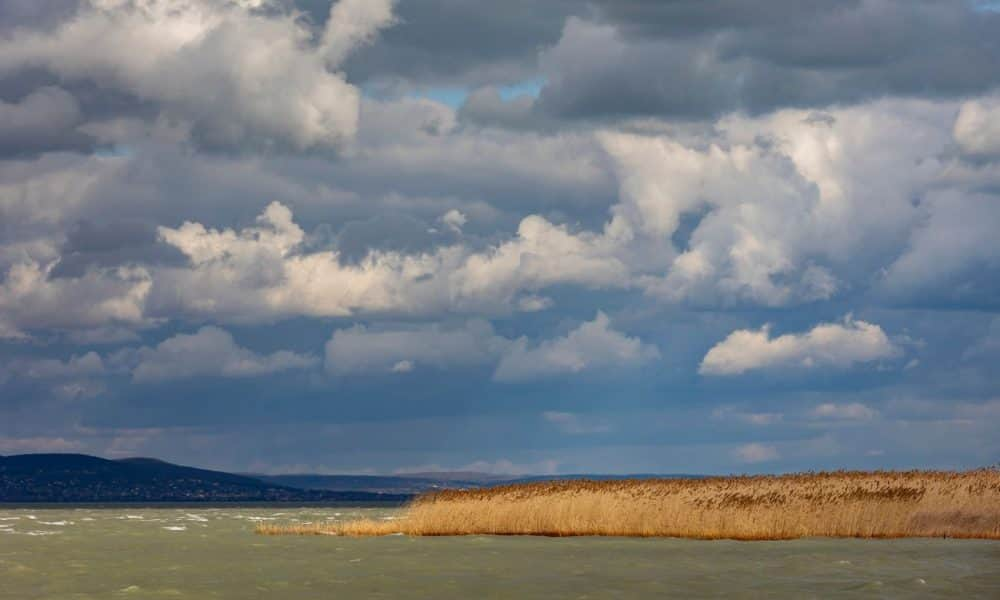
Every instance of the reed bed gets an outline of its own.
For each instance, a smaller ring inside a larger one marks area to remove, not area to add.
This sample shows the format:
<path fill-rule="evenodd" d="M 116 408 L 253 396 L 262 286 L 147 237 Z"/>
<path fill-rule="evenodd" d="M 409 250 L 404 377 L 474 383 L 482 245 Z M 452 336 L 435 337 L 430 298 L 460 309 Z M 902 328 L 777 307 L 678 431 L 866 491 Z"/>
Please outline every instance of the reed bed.
<path fill-rule="evenodd" d="M 375 536 L 395 534 L 422 536 L 469 535 L 613 536 L 754 540 L 778 540 L 813 536 L 867 538 L 938 537 L 1000 539 L 1000 469 L 985 469 L 962 472 L 827 472 L 790 475 L 600 481 L 584 480 L 523 484 L 477 489 L 440 491 L 418 497 L 405 508 L 402 518 L 391 521 L 361 520 L 329 524 L 297 525 L 260 525 L 257 532 L 263 534 Z"/>

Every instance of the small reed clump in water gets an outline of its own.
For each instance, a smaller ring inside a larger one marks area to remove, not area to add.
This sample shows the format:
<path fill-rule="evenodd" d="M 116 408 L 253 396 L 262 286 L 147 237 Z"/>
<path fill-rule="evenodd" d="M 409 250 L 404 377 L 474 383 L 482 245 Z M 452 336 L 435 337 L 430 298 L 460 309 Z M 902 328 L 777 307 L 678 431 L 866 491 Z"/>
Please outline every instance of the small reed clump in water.
<path fill-rule="evenodd" d="M 984 469 L 964 472 L 831 472 L 788 475 L 604 481 L 581 480 L 522 484 L 467 490 L 447 490 L 420 496 L 407 507 L 402 518 L 391 521 L 361 520 L 330 524 L 298 525 L 260 525 L 257 530 L 261 534 L 376 536 L 398 533 L 425 536 L 485 534 L 501 535 L 673 537 L 707 539 L 774 540 L 814 536 L 871 538 L 934 537 L 1000 539 L 1000 470 Z"/>

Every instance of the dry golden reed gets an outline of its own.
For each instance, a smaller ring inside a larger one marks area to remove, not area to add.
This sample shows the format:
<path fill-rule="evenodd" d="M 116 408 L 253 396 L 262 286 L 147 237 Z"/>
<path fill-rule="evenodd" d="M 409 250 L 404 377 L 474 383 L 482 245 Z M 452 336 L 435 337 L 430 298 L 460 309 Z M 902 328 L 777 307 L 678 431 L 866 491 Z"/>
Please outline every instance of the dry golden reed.
<path fill-rule="evenodd" d="M 830 472 L 793 475 L 599 481 L 587 480 L 546 482 L 467 490 L 447 490 L 420 496 L 408 505 L 400 519 L 391 521 L 362 520 L 331 524 L 259 526 L 258 534 L 279 534 L 373 536 L 399 533 L 422 536 L 486 534 L 498 535 L 675 537 L 705 539 L 774 540 L 813 536 L 870 538 L 937 537 L 1000 539 L 1000 472 L 994 468 L 963 472 Z"/>

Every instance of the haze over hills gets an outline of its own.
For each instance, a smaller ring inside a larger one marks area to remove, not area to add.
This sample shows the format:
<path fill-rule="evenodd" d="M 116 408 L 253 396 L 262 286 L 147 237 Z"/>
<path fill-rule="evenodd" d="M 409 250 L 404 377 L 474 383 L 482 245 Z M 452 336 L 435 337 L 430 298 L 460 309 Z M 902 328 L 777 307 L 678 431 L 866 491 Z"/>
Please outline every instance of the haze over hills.
<path fill-rule="evenodd" d="M 480 487 L 484 485 L 484 479 L 456 479 L 435 477 L 431 474 L 424 476 L 334 475 L 312 474 L 263 475 L 249 475 L 271 484 L 304 489 L 338 491 L 359 491 L 379 493 L 414 494 L 445 488 L 457 488 Z"/>
<path fill-rule="evenodd" d="M 677 474 L 584 474 L 544 475 L 509 475 L 461 471 L 409 473 L 388 476 L 372 475 L 299 474 L 267 475 L 253 474 L 249 476 L 274 484 L 309 489 L 414 494 L 441 489 L 476 488 L 527 482 L 584 479 L 601 480 L 667 478 L 697 478 L 701 475 Z"/>
<path fill-rule="evenodd" d="M 517 476 L 470 472 L 429 472 L 383 476 L 377 475 L 295 474 L 277 475 L 237 474 L 178 465 L 153 458 L 129 458 L 114 460 L 79 454 L 26 454 L 0 457 L 0 502 L 317 502 L 402 502 L 417 494 L 438 489 L 473 488 L 535 481 L 577 479 L 640 479 L 656 477 L 689 478 L 693 475 L 654 475 L 650 474 L 608 475 L 592 474 Z"/>
<path fill-rule="evenodd" d="M 150 458 L 133 458 L 114 460 L 79 454 L 28 454 L 0 457 L 0 502 L 300 502 L 402 502 L 410 496 L 403 494 L 383 494 L 360 491 L 309 490 L 267 482 L 252 477 L 173 464 Z"/>

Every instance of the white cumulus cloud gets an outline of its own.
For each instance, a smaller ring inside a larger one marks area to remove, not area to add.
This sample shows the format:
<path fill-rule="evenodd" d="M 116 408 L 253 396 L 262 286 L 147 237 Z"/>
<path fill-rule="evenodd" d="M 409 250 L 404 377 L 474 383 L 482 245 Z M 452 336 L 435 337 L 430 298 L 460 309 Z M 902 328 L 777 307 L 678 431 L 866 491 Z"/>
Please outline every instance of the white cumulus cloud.
<path fill-rule="evenodd" d="M 964 153 L 975 156 L 1000 157 L 1000 98 L 994 97 L 965 102 L 962 106 L 954 125 L 953 133 L 955 140 Z"/>
<path fill-rule="evenodd" d="M 358 127 L 360 91 L 332 69 L 357 45 L 369 42 L 380 28 L 391 23 L 392 2 L 345 0 L 333 6 L 328 28 L 319 46 L 312 41 L 312 33 L 294 13 L 278 10 L 255 10 L 263 3 L 220 0 L 85 0 L 76 15 L 51 31 L 20 30 L 0 41 L 0 75 L 30 69 L 45 69 L 68 81 L 90 81 L 107 90 L 119 92 L 157 105 L 163 116 L 187 124 L 197 140 L 211 146 L 235 147 L 246 144 L 265 146 L 281 145 L 299 149 L 339 146 L 354 137 Z"/>
<path fill-rule="evenodd" d="M 335 251 L 308 252 L 301 245 L 305 235 L 286 206 L 274 201 L 258 216 L 257 225 L 240 230 L 207 228 L 202 223 L 188 222 L 176 228 L 159 227 L 159 237 L 188 256 L 190 265 L 157 269 L 149 303 L 159 312 L 196 314 L 231 320 L 256 321 L 291 316 L 346 316 L 362 313 L 428 314 L 454 310 L 462 312 L 509 312 L 525 298 L 520 293 L 558 284 L 576 284 L 594 288 L 626 286 L 628 269 L 613 255 L 614 247 L 605 237 L 586 233 L 575 234 L 536 215 L 523 218 L 515 237 L 477 252 L 459 243 L 420 253 L 372 250 L 357 264 L 348 263 Z M 549 306 L 543 301 L 519 305 L 522 310 L 537 310 Z"/>
<path fill-rule="evenodd" d="M 841 323 L 823 323 L 806 332 L 771 337 L 769 325 L 757 330 L 737 330 L 710 349 L 701 362 L 699 372 L 705 375 L 736 375 L 757 369 L 778 368 L 847 367 L 857 363 L 869 362 L 897 356 L 900 351 L 879 326 L 847 316 Z"/>

